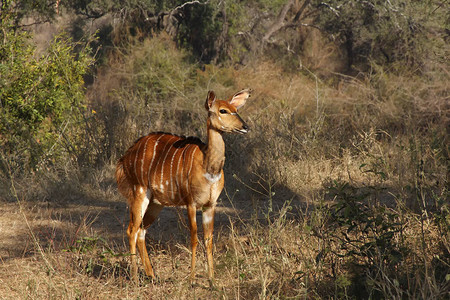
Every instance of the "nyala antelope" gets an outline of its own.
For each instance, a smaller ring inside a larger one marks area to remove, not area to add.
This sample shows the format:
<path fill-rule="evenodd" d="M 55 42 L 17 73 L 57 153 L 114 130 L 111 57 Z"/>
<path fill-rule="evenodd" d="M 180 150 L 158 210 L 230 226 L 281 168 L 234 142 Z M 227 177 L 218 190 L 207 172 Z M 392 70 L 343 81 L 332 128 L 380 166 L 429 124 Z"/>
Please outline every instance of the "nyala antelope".
<path fill-rule="evenodd" d="M 248 132 L 248 127 L 236 111 L 245 104 L 250 95 L 250 90 L 246 89 L 239 92 L 232 96 L 226 101 L 217 99 L 214 91 L 209 91 L 205 103 L 205 107 L 208 112 L 207 123 L 207 144 L 203 143 L 200 139 L 192 137 L 183 137 L 167 133 L 151 133 L 138 139 L 118 161 L 115 174 L 119 191 L 128 201 L 130 212 L 130 221 L 127 231 L 131 256 L 131 275 L 137 282 L 136 244 L 145 269 L 146 274 L 154 279 L 155 277 L 148 255 L 145 243 L 146 229 L 153 223 L 164 206 L 187 206 L 192 255 L 191 260 L 191 283 L 195 278 L 196 250 L 198 242 L 197 231 L 196 210 L 202 208 L 202 220 L 207 257 L 209 279 L 212 284 L 214 271 L 212 251 L 213 239 L 213 225 L 216 202 L 224 186 L 224 177 L 223 168 L 225 160 L 225 146 L 222 134 L 226 132 L 232 132 L 244 134 Z"/>

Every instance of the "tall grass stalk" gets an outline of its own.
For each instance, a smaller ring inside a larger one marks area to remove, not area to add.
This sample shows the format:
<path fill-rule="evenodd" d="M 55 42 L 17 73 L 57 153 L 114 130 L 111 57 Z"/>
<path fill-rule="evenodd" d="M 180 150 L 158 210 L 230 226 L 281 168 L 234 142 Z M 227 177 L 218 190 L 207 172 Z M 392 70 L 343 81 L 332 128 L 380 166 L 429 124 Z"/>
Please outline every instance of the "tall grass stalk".
<path fill-rule="evenodd" d="M 3 162 L 6 166 L 8 171 L 8 175 L 10 179 L 10 190 L 11 194 L 18 206 L 19 210 L 28 229 L 28 233 L 31 237 L 34 245 L 37 251 L 42 258 L 49 272 L 55 273 L 55 270 L 43 249 L 41 246 L 40 242 L 36 236 L 28 220 L 22 201 L 19 196 L 15 187 L 15 181 L 7 159 L 2 152 L 1 154 Z"/>

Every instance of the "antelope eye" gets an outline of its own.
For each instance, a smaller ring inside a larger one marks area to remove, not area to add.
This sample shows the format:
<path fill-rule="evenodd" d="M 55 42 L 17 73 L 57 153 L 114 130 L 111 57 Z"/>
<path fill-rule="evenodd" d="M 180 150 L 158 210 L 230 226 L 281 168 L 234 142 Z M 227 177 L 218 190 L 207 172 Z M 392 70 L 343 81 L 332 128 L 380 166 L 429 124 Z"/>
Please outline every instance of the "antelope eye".
<path fill-rule="evenodd" d="M 228 113 L 227 110 L 223 109 L 221 109 L 218 111 L 222 114 L 227 114 Z"/>

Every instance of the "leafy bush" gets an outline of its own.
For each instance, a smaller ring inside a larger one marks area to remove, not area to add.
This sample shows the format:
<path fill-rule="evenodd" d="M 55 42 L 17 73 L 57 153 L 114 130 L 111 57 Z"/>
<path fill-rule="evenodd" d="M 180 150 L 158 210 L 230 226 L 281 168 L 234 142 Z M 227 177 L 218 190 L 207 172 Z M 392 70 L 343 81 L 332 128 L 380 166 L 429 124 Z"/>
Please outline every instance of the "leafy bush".
<path fill-rule="evenodd" d="M 94 119 L 89 124 L 90 130 L 94 133 L 88 137 L 91 149 L 90 153 L 96 153 L 97 157 L 92 159 L 108 160 L 115 157 L 115 154 L 122 154 L 132 143 L 135 139 L 152 131 L 162 130 L 182 134 L 194 134 L 194 129 L 192 123 L 197 122 L 196 107 L 202 107 L 204 95 L 200 98 L 194 93 L 202 91 L 195 89 L 195 65 L 189 63 L 189 56 L 184 52 L 177 49 L 174 42 L 166 35 L 162 35 L 132 43 L 115 55 L 116 59 L 107 71 L 100 71 L 96 81 L 88 94 L 92 106 L 96 113 Z"/>
<path fill-rule="evenodd" d="M 363 298 L 387 299 L 402 298 L 414 299 L 419 298 L 426 299 L 445 295 L 448 282 L 448 272 L 444 270 L 449 261 L 448 244 L 445 238 L 448 234 L 449 222 L 442 219 L 443 211 L 438 210 L 431 214 L 417 215 L 405 209 L 400 200 L 395 207 L 389 207 L 380 203 L 379 199 L 373 198 L 376 187 L 359 187 L 353 186 L 346 182 L 333 181 L 327 188 L 329 196 L 333 197 L 334 203 L 325 208 L 320 206 L 319 211 L 326 211 L 328 231 L 321 237 L 327 245 L 316 257 L 320 260 L 326 259 L 333 262 L 340 261 L 341 267 L 334 265 L 341 273 L 335 274 L 337 285 L 342 277 L 351 278 L 351 284 L 347 284 L 350 294 Z M 432 232 L 437 230 L 433 224 L 437 221 L 446 223 L 445 228 L 441 233 L 444 238 L 436 237 Z"/>
<path fill-rule="evenodd" d="M 23 21 L 26 17 L 30 17 L 34 24 L 48 22 L 54 19 L 56 12 L 55 7 L 56 9 L 54 1 L 40 0 L 28 0 L 10 1 L 6 0 L 1 2 L 0 11 L 0 18 L 4 22 L 8 19 L 9 24 L 15 28 L 19 28 L 24 26 Z"/>
<path fill-rule="evenodd" d="M 74 48 L 79 45 L 63 34 L 56 37 L 42 56 L 38 56 L 34 47 L 30 42 L 30 35 L 24 32 L 14 31 L 11 25 L 4 21 L 1 25 L 2 29 L 1 33 L 0 56 L 1 63 L 0 74 L 0 145 L 2 149 L 2 168 L 7 161 L 13 171 L 25 171 L 36 168 L 41 163 L 52 163 L 68 154 L 75 154 L 79 149 L 79 140 L 81 136 L 83 115 L 86 111 L 84 96 L 84 82 L 83 77 L 88 71 L 93 62 L 92 58 L 89 54 L 89 47 L 83 46 L 78 53 L 74 53 Z"/>

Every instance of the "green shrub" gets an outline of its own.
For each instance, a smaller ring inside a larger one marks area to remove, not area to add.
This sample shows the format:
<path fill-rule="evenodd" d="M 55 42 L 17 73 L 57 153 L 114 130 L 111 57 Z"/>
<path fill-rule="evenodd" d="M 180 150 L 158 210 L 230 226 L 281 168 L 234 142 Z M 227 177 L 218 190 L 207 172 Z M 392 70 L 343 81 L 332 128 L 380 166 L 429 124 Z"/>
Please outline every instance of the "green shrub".
<path fill-rule="evenodd" d="M 64 34 L 56 36 L 43 55 L 38 56 L 35 46 L 31 42 L 31 36 L 26 33 L 14 30 L 5 20 L 1 25 L 0 63 L 0 146 L 2 150 L 2 168 L 7 162 L 14 171 L 26 171 L 37 168 L 40 164 L 52 163 L 70 153 L 75 154 L 79 149 L 78 142 L 81 137 L 83 127 L 82 120 L 86 109 L 84 97 L 84 82 L 83 77 L 88 71 L 93 62 L 92 58 L 89 54 L 89 47 L 85 46 L 76 54 L 73 48 L 79 44 L 74 42 Z"/>
<path fill-rule="evenodd" d="M 135 139 L 152 131 L 162 130 L 185 135 L 194 134 L 201 123 L 197 123 L 196 108 L 203 107 L 203 100 L 206 95 L 204 89 L 200 99 L 195 93 L 203 91 L 195 88 L 195 65 L 189 62 L 189 56 L 183 51 L 177 49 L 174 42 L 164 34 L 140 42 L 136 41 L 129 45 L 120 52 L 115 53 L 117 59 L 111 63 L 110 69 L 99 74 L 88 96 L 92 106 L 96 112 L 95 117 L 88 126 L 96 133 L 89 137 L 90 154 L 97 152 L 97 159 L 108 160 L 122 154 L 132 143 Z M 192 126 L 193 122 L 199 126 Z"/>
<path fill-rule="evenodd" d="M 400 298 L 419 299 L 439 298 L 445 294 L 447 283 L 445 267 L 448 263 L 448 220 L 446 221 L 445 205 L 433 213 L 427 214 L 424 209 L 421 216 L 405 209 L 403 201 L 399 199 L 398 203 L 389 206 L 381 204 L 380 197 L 377 197 L 376 186 L 358 187 L 351 185 L 347 182 L 340 182 L 335 180 L 326 187 L 329 196 L 333 197 L 334 203 L 327 207 L 319 207 L 319 211 L 324 212 L 327 217 L 328 230 L 321 238 L 325 241 L 326 247 L 318 254 L 317 259 L 323 260 L 325 258 L 333 262 L 340 261 L 340 266 L 333 266 L 344 273 L 336 273 L 335 283 L 340 286 L 341 277 L 352 278 L 351 282 L 349 293 L 359 298 L 390 299 Z M 440 237 L 435 236 L 436 229 L 432 223 L 444 224 Z M 436 199 L 437 203 L 443 199 Z"/>

